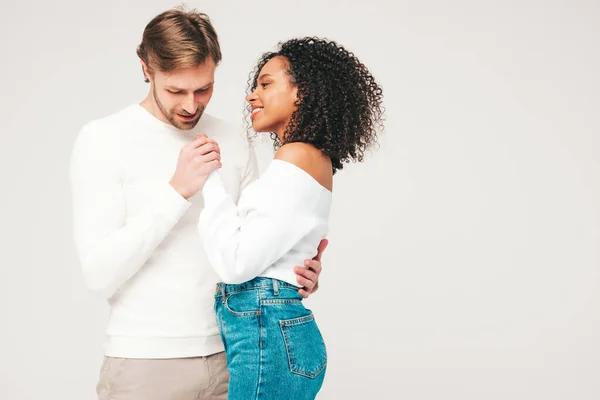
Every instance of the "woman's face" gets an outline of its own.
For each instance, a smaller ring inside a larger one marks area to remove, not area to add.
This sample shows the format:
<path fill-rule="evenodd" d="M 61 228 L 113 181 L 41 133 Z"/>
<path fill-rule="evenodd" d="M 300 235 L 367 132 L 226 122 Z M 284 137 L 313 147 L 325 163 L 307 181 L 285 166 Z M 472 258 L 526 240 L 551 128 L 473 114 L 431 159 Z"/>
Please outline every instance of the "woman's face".
<path fill-rule="evenodd" d="M 263 67 L 260 72 L 257 81 L 257 88 L 245 99 L 252 105 L 252 112 L 250 117 L 252 121 L 252 125 L 255 132 L 275 132 L 283 142 L 283 135 L 293 113 L 296 109 L 297 93 L 297 87 L 293 85 L 287 72 L 287 62 L 283 57 L 277 56 L 268 61 Z"/>

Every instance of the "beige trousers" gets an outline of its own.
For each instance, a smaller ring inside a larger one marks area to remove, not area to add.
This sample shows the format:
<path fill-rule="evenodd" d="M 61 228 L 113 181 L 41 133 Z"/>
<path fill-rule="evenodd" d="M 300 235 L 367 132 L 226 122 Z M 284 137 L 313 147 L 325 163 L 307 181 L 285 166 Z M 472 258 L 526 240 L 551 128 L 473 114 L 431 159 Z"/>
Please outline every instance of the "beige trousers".
<path fill-rule="evenodd" d="M 98 400 L 194 400 L 198 399 L 215 400 L 227 400 L 227 393 L 229 377 L 226 360 L 225 353 L 221 352 L 210 356 L 204 357 L 173 359 L 134 359 L 105 357 L 101 370 L 99 382 L 97 386 Z"/>

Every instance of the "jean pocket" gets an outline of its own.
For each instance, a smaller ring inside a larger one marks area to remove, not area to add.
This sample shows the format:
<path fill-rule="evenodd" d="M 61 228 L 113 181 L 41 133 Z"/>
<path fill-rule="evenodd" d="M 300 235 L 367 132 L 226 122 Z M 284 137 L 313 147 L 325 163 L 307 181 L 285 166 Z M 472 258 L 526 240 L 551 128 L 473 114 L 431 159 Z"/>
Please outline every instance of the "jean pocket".
<path fill-rule="evenodd" d="M 327 364 L 327 357 L 326 348 L 320 331 L 312 313 L 302 317 L 280 321 L 280 325 L 288 358 L 290 370 L 292 373 L 310 378 L 315 378 L 324 370 Z"/>
<path fill-rule="evenodd" d="M 245 290 L 243 291 L 227 294 L 225 299 L 224 304 L 229 313 L 235 316 L 240 317 L 256 316 L 256 315 L 260 314 L 260 304 L 258 292 L 254 290 Z"/>

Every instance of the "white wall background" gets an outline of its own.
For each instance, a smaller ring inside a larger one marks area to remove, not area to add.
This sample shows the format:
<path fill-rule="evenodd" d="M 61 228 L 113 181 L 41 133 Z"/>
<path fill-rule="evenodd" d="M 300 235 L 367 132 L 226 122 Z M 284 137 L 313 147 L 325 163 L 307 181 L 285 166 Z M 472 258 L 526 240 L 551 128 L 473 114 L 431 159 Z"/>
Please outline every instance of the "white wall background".
<path fill-rule="evenodd" d="M 301 35 L 328 36 L 354 51 L 384 86 L 388 120 L 380 147 L 363 164 L 351 166 L 336 176 L 330 248 L 326 252 L 320 292 L 310 300 L 328 343 L 330 363 L 321 399 L 487 399 L 600 399 L 600 205 L 600 4 L 596 1 L 402 1 L 266 1 L 188 2 L 211 16 L 220 36 L 224 57 L 209 112 L 239 124 L 247 74 L 259 55 L 282 40 Z M 1 154 L 0 399 L 92 399 L 99 370 L 107 308 L 84 285 L 72 243 L 68 159 L 77 131 L 86 122 L 141 100 L 147 91 L 135 53 L 145 24 L 157 13 L 178 4 L 167 1 L 2 1 L 0 18 L 0 150 Z M 268 142 L 259 145 L 263 166 L 269 155 Z"/>

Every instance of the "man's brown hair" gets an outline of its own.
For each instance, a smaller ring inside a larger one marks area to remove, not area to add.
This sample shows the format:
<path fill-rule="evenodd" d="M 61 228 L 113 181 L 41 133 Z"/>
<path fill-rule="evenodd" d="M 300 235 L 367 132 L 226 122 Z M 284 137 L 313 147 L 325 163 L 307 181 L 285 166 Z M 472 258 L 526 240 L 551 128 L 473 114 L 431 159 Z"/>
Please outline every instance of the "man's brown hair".
<path fill-rule="evenodd" d="M 151 73 L 155 71 L 169 72 L 179 68 L 196 66 L 202 64 L 211 56 L 216 66 L 221 60 L 221 52 L 217 34 L 207 15 L 193 10 L 187 11 L 181 8 L 176 8 L 164 12 L 152 19 L 144 29 L 142 42 L 137 49 L 137 56 L 144 61 Z M 148 78 L 144 75 L 145 81 L 149 82 Z"/>

